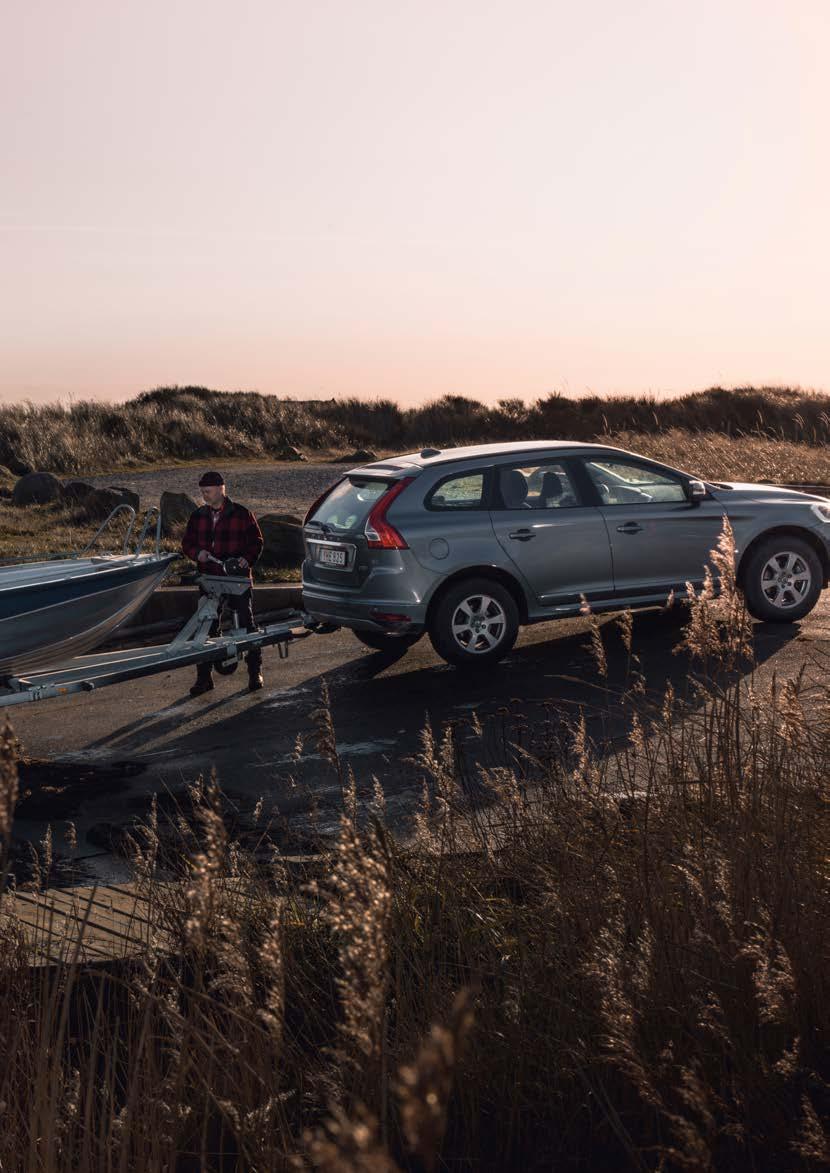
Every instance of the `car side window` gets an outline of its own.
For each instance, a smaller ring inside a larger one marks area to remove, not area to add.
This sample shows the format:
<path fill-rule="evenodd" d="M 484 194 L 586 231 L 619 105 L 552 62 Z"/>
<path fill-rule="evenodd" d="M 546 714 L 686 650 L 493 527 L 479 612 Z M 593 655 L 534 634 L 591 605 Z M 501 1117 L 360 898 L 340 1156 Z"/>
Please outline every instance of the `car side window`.
<path fill-rule="evenodd" d="M 520 466 L 501 466 L 498 471 L 498 485 L 502 509 L 558 509 L 574 507 L 580 504 L 571 476 L 566 465 L 561 462 L 550 462 L 542 464 L 524 464 Z"/>
<path fill-rule="evenodd" d="M 584 466 L 599 495 L 603 506 L 615 506 L 636 504 L 681 502 L 687 499 L 683 483 L 649 465 L 634 462 L 609 459 L 584 460 Z"/>
<path fill-rule="evenodd" d="M 485 508 L 484 500 L 485 486 L 485 475 L 483 471 L 459 474 L 445 478 L 434 487 L 428 495 L 425 502 L 426 507 L 431 510 L 448 511 L 479 509 Z"/>

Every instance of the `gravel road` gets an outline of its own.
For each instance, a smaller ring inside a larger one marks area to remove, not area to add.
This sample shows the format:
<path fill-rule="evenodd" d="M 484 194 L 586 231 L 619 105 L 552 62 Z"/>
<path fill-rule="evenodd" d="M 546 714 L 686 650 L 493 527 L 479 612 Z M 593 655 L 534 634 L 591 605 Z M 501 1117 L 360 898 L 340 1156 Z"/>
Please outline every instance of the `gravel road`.
<path fill-rule="evenodd" d="M 224 465 L 220 462 L 217 466 L 225 477 L 229 496 L 252 509 L 257 514 L 287 512 L 301 517 L 316 497 L 348 468 L 345 464 L 273 462 Z M 199 477 L 210 465 L 175 467 L 144 472 L 117 473 L 104 477 L 90 477 L 88 482 L 101 487 L 115 485 L 128 488 L 139 494 L 142 509 L 157 505 L 162 491 L 184 492 L 200 503 Z"/>

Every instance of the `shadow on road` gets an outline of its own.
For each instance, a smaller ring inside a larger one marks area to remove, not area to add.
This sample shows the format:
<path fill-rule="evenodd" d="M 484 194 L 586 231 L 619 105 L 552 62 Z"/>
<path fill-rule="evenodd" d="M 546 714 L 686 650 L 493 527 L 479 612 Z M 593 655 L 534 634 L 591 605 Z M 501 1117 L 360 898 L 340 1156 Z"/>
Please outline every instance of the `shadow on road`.
<path fill-rule="evenodd" d="M 592 737 L 612 744 L 628 734 L 630 714 L 619 702 L 622 692 L 632 684 L 632 671 L 640 671 L 647 696 L 659 703 L 669 682 L 679 697 L 687 695 L 691 669 L 688 654 L 679 650 L 683 628 L 673 614 L 654 611 L 635 614 L 631 660 L 613 620 L 602 624 L 609 673 L 605 682 L 596 670 L 587 630 L 557 635 L 555 625 L 543 629 L 551 637 L 534 640 L 535 631 L 498 667 L 464 672 L 442 664 L 419 664 L 420 648 L 407 653 L 414 666 L 407 671 L 408 660 L 379 653 L 360 655 L 326 672 L 306 678 L 296 690 L 269 697 L 223 716 L 223 710 L 239 699 L 237 692 L 200 707 L 190 707 L 187 698 L 152 718 L 130 721 L 95 744 L 134 754 L 165 737 L 165 753 L 171 762 L 214 753 L 226 776 L 229 759 L 242 773 L 249 764 L 256 767 L 258 782 L 296 770 L 290 752 L 296 735 L 312 733 L 311 713 L 317 705 L 324 680 L 328 688 L 337 735 L 345 758 L 355 756 L 355 771 L 382 772 L 385 785 L 406 785 L 404 760 L 417 751 L 425 720 L 435 729 L 476 716 L 496 741 L 536 726 L 543 720 L 550 729 L 583 710 Z M 756 661 L 760 665 L 799 634 L 798 626 L 756 625 L 755 631 Z M 303 764 L 303 778 L 311 784 L 330 776 L 330 768 L 311 753 Z"/>

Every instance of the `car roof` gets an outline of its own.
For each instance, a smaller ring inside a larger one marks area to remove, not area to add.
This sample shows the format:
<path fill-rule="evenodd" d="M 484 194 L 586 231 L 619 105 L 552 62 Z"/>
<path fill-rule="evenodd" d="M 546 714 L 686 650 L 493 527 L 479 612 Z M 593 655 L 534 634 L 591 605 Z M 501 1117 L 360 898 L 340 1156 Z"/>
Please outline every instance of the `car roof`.
<path fill-rule="evenodd" d="M 424 468 L 461 461 L 484 459 L 493 457 L 528 454 L 540 455 L 568 449 L 611 451 L 623 451 L 604 445 L 568 440 L 505 442 L 456 447 L 441 450 L 429 448 L 416 452 L 404 454 L 361 466 L 359 471 L 399 471 L 405 468 Z"/>

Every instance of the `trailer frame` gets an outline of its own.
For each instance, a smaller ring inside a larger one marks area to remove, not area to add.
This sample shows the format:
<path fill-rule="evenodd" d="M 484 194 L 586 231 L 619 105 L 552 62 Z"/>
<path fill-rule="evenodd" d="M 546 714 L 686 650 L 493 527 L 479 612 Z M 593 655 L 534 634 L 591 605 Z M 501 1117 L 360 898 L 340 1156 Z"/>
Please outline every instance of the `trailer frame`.
<path fill-rule="evenodd" d="M 219 620 L 224 598 L 242 594 L 251 587 L 249 579 L 214 575 L 200 575 L 197 581 L 202 594 L 195 612 L 168 644 L 134 647 L 77 657 L 49 670 L 5 679 L 5 693 L 0 693 L 0 708 L 76 694 L 93 692 L 105 687 L 183 667 L 207 663 L 214 664 L 221 673 L 228 674 L 234 671 L 245 653 L 255 647 L 278 645 L 281 659 L 287 656 L 289 644 L 319 631 L 334 630 L 331 626 L 321 626 L 302 610 L 292 610 L 282 619 L 251 632 L 235 627 L 219 635 L 209 635 Z"/>

